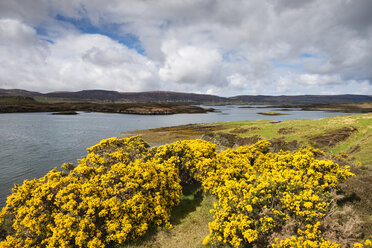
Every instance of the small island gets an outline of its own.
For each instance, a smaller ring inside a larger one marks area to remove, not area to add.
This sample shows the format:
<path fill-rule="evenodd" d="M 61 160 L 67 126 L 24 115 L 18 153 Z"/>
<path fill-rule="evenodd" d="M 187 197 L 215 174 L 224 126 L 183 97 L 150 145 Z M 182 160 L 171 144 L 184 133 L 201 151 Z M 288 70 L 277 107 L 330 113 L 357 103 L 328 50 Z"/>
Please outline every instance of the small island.
<path fill-rule="evenodd" d="M 286 114 L 275 112 L 259 112 L 256 114 L 265 115 L 271 116 L 284 115 L 288 115 Z"/>
<path fill-rule="evenodd" d="M 62 111 L 58 112 L 52 113 L 52 115 L 75 115 L 79 114 L 75 111 Z"/>

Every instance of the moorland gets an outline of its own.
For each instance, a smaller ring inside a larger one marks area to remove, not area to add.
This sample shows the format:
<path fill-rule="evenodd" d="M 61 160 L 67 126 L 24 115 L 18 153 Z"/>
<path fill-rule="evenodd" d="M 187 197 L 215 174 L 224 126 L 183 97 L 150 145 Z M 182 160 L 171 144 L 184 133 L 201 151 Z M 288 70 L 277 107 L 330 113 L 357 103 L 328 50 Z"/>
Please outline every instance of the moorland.
<path fill-rule="evenodd" d="M 328 229 L 327 239 L 340 242 L 342 247 L 353 247 L 353 242 L 372 237 L 372 201 L 370 197 L 372 193 L 372 114 L 359 114 L 312 120 L 305 119 L 284 121 L 280 122 L 264 120 L 252 121 L 226 122 L 210 124 L 195 124 L 136 131 L 122 133 L 125 137 L 139 134 L 150 144 L 155 146 L 190 139 L 202 139 L 217 143 L 218 149 L 223 150 L 251 145 L 260 140 L 270 140 L 272 153 L 282 150 L 295 151 L 302 147 L 312 146 L 325 151 L 327 157 L 343 166 L 347 164 L 351 165 L 351 170 L 355 175 L 339 185 L 335 200 L 336 204 L 327 218 L 322 221 L 322 225 Z M 184 188 L 184 194 L 180 205 L 175 208 L 172 220 L 175 227 L 171 230 L 150 231 L 143 239 L 124 246 L 128 248 L 137 247 L 202 247 L 201 242 L 209 233 L 208 223 L 213 221 L 213 215 L 209 213 L 216 201 L 216 197 L 206 194 L 202 194 L 202 188 L 199 184 Z M 231 247 L 221 245 L 218 247 Z"/>

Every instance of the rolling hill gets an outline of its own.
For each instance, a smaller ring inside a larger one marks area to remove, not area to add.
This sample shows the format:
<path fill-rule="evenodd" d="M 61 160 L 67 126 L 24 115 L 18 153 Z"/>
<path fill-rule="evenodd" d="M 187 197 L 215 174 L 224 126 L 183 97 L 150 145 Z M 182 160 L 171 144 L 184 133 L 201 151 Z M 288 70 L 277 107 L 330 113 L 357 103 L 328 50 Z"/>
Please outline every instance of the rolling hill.
<path fill-rule="evenodd" d="M 349 94 L 345 95 L 302 95 L 288 96 L 246 95 L 242 95 L 230 97 L 222 97 L 214 95 L 165 91 L 130 92 L 122 92 L 102 90 L 86 90 L 74 92 L 69 92 L 65 91 L 61 92 L 57 92 L 43 93 L 28 91 L 20 89 L 0 89 L 0 96 L 16 96 L 39 97 L 54 99 L 61 99 L 85 101 L 98 101 L 121 102 L 131 102 L 142 103 L 157 102 L 176 103 L 199 104 L 273 104 L 277 105 L 290 104 L 317 104 L 340 103 L 349 103 L 372 102 L 372 96 L 366 95 L 353 95 Z"/>

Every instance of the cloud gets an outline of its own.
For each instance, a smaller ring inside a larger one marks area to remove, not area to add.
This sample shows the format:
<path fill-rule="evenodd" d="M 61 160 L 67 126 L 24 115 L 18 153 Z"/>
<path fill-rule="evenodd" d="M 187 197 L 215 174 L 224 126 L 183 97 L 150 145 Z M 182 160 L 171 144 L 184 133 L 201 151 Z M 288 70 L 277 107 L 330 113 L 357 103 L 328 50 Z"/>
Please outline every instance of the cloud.
<path fill-rule="evenodd" d="M 338 84 L 342 83 L 341 77 L 338 75 L 328 75 L 310 74 L 302 74 L 300 75 L 299 75 L 297 80 L 299 83 L 300 84 L 311 85 L 315 85 L 334 84 Z"/>
<path fill-rule="evenodd" d="M 175 40 L 168 40 L 162 46 L 162 50 L 165 56 L 165 60 L 164 65 L 160 68 L 159 73 L 160 76 L 163 81 L 167 81 L 191 84 L 201 84 L 208 82 L 214 85 L 214 77 L 218 72 L 219 67 L 221 64 L 222 58 L 217 50 L 200 46 L 184 45 Z"/>
<path fill-rule="evenodd" d="M 51 43 L 39 40 L 34 29 L 18 21 L 6 19 L 0 20 L 1 40 L 0 77 L 1 87 L 10 88 L 25 88 L 43 91 L 56 90 L 107 89 L 131 91 L 140 91 L 152 88 L 156 89 L 158 85 L 157 69 L 152 61 L 121 44 L 105 36 L 94 34 L 72 34 L 56 39 Z"/>
<path fill-rule="evenodd" d="M 71 36 L 57 40 L 52 46 L 52 54 L 50 64 L 52 68 L 60 68 L 57 74 L 62 81 L 76 89 L 82 87 L 90 89 L 94 88 L 119 90 L 122 91 L 141 91 L 152 87 L 157 88 L 157 70 L 153 63 L 143 56 L 121 44 L 105 36 L 90 34 Z"/>
<path fill-rule="evenodd" d="M 116 0 L 107 2 L 98 0 L 36 1 L 31 4 L 20 0 L 0 1 L 0 87 L 47 91 L 52 90 L 73 90 L 89 88 L 111 89 L 124 91 L 151 90 L 155 89 L 215 93 L 223 95 L 250 94 L 268 94 L 343 93 L 372 94 L 372 32 L 372 2 L 363 0 L 305 1 L 284 0 L 246 1 L 223 1 L 207 0 L 173 1 L 169 0 L 149 1 Z M 90 26 L 84 27 L 86 21 Z"/>
<path fill-rule="evenodd" d="M 246 89 L 248 81 L 244 76 L 238 73 L 231 75 L 227 77 L 227 81 L 228 81 L 230 86 L 233 88 L 242 89 Z"/>

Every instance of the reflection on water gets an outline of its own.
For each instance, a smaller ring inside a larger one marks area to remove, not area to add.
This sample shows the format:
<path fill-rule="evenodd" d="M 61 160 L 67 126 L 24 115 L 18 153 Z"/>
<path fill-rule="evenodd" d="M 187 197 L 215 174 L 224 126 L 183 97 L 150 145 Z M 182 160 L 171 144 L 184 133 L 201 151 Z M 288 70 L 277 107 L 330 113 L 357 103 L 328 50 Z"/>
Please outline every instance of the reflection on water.
<path fill-rule="evenodd" d="M 257 112 L 275 111 L 280 112 L 276 109 L 240 108 L 236 106 L 215 106 L 216 112 L 204 114 L 183 114 L 160 116 L 132 115 L 122 114 L 82 113 L 78 115 L 51 115 L 47 113 L 30 113 L 0 114 L 0 206 L 4 205 L 6 196 L 10 194 L 12 186 L 16 183 L 21 184 L 24 179 L 39 178 L 55 167 L 59 167 L 63 162 L 74 162 L 86 153 L 85 149 L 95 144 L 102 139 L 120 135 L 120 132 L 193 123 L 204 123 L 228 121 L 255 120 L 261 119 L 278 121 L 303 118 L 312 119 L 340 115 L 344 113 L 330 113 L 319 111 L 289 111 L 281 112 L 289 115 L 271 116 L 257 115 Z"/>

